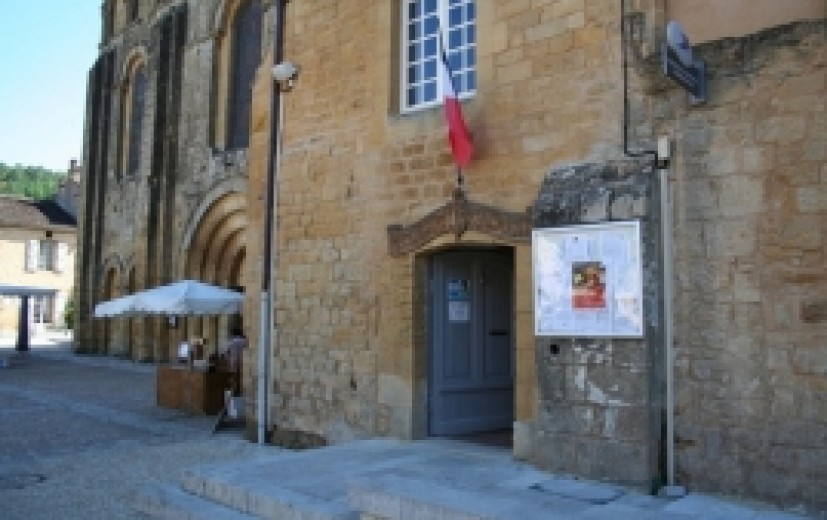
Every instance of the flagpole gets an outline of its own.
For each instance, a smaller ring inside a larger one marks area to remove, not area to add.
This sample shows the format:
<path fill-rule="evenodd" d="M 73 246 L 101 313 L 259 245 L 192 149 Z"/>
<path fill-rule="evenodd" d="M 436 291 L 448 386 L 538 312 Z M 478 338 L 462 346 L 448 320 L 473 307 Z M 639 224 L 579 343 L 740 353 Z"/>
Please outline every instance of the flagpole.
<path fill-rule="evenodd" d="M 460 190 L 464 190 L 464 178 L 462 170 L 460 166 L 456 166 L 457 181 L 456 179 L 457 184 L 457 188 Z"/>

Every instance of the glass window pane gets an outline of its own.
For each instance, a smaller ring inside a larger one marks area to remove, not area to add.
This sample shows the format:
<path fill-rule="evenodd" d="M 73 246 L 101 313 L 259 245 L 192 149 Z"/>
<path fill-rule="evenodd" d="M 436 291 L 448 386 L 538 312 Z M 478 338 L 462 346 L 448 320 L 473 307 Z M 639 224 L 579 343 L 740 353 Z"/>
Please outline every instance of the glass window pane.
<path fill-rule="evenodd" d="M 437 1 L 438 0 L 425 0 L 425 4 L 424 11 L 426 13 L 431 13 L 436 11 Z"/>
<path fill-rule="evenodd" d="M 408 9 L 408 15 L 409 19 L 418 18 L 421 14 L 421 0 L 413 0 L 409 2 Z"/>
<path fill-rule="evenodd" d="M 474 25 L 470 25 L 468 26 L 467 27 L 467 39 L 469 44 L 472 44 L 476 42 L 476 34 L 475 27 Z"/>
<path fill-rule="evenodd" d="M 437 38 L 430 38 L 424 41 L 424 50 L 423 57 L 429 57 L 437 55 Z"/>
<path fill-rule="evenodd" d="M 462 11 L 462 6 L 452 7 L 449 11 L 449 26 L 454 27 L 459 25 L 463 22 Z"/>
<path fill-rule="evenodd" d="M 409 31 L 408 36 L 409 40 L 415 40 L 421 37 L 420 24 L 416 22 L 411 22 L 413 23 L 409 23 L 408 28 Z"/>
<path fill-rule="evenodd" d="M 468 91 L 472 91 L 476 90 L 476 76 L 475 71 L 471 70 L 466 73 L 466 83 Z"/>
<path fill-rule="evenodd" d="M 449 39 L 448 48 L 453 49 L 461 46 L 462 42 L 462 31 L 459 29 L 449 31 Z"/>
<path fill-rule="evenodd" d="M 413 43 L 408 46 L 408 61 L 413 62 L 417 61 L 421 59 L 420 44 Z"/>
<path fill-rule="evenodd" d="M 418 104 L 417 99 L 417 88 L 412 87 L 407 89 L 407 105 L 410 107 L 416 106 Z"/>
<path fill-rule="evenodd" d="M 436 87 L 436 82 L 429 82 L 424 84 L 423 97 L 423 102 L 435 101 L 436 97 L 437 90 Z"/>
<path fill-rule="evenodd" d="M 414 83 L 418 82 L 422 79 L 418 73 L 419 67 L 415 65 L 408 67 L 408 83 Z"/>
<path fill-rule="evenodd" d="M 437 69 L 437 63 L 436 59 L 432 59 L 424 62 L 424 73 L 423 75 L 425 80 L 433 79 L 436 77 Z"/>
<path fill-rule="evenodd" d="M 465 54 L 465 66 L 468 67 L 474 68 L 476 64 L 475 57 L 475 50 L 473 47 L 466 49 Z"/>
<path fill-rule="evenodd" d="M 439 24 L 438 18 L 435 14 L 425 19 L 424 26 L 424 35 L 429 35 L 436 34 Z"/>
<path fill-rule="evenodd" d="M 449 67 L 452 71 L 456 71 L 462 69 L 461 56 L 461 52 L 452 52 L 448 54 L 448 59 Z"/>

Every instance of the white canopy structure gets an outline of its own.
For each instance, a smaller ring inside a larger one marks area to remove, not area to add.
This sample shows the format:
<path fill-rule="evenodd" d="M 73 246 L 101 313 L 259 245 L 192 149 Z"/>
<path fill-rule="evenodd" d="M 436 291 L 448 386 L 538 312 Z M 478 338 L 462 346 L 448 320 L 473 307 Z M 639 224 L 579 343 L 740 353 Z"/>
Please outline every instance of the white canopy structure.
<path fill-rule="evenodd" d="M 97 304 L 94 311 L 94 317 L 121 317 L 156 315 L 177 316 L 234 314 L 241 312 L 244 295 L 236 291 L 193 280 L 184 280 L 128 295 Z"/>

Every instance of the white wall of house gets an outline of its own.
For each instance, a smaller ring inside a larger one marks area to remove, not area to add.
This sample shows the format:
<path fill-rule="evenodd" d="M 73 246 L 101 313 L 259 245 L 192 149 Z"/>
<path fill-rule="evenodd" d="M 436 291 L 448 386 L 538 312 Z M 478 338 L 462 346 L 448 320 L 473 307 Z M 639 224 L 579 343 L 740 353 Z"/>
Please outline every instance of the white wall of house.
<path fill-rule="evenodd" d="M 47 237 L 46 231 L 41 229 L 13 228 L 1 228 L 0 233 L 0 284 L 20 285 L 53 288 L 57 291 L 53 300 L 36 316 L 37 305 L 31 304 L 30 319 L 33 335 L 49 329 L 64 329 L 64 312 L 66 303 L 71 297 L 74 284 L 74 275 L 76 252 L 76 235 L 72 232 L 52 232 L 52 237 Z M 0 296 L 0 336 L 16 335 L 18 325 L 20 298 Z M 51 268 L 44 267 L 40 259 L 40 242 L 50 240 L 54 243 Z M 48 322 L 42 323 L 41 315 Z"/>

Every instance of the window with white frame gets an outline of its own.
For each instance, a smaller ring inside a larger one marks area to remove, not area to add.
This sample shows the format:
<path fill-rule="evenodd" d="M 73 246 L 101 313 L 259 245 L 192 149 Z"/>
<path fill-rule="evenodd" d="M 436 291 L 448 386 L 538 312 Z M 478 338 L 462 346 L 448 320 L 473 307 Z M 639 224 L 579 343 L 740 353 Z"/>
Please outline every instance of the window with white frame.
<path fill-rule="evenodd" d="M 444 49 L 452 75 L 453 83 L 459 97 L 469 97 L 476 92 L 476 0 L 402 0 L 402 80 L 401 105 L 404 112 L 441 103 L 438 68 L 441 50 Z"/>
<path fill-rule="evenodd" d="M 63 273 L 67 268 L 67 262 L 69 259 L 69 244 L 52 239 L 40 240 L 36 239 L 26 240 L 25 271 L 32 273 L 41 270 L 51 270 L 57 273 Z"/>
<path fill-rule="evenodd" d="M 55 257 L 56 245 L 54 241 L 50 240 L 41 240 L 39 244 L 38 259 L 37 267 L 41 270 L 53 270 L 55 263 Z"/>

